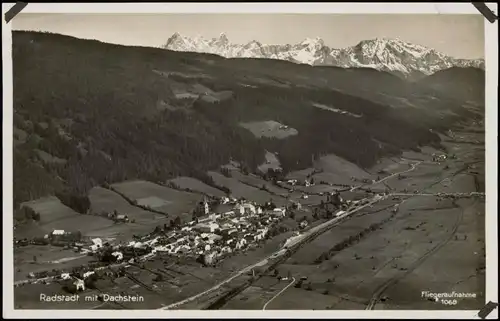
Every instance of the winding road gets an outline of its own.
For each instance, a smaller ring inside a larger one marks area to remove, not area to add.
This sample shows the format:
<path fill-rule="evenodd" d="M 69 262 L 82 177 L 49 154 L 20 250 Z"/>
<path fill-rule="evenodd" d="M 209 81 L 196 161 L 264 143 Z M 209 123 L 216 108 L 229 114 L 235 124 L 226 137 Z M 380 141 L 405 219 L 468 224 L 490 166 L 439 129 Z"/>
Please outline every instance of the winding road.
<path fill-rule="evenodd" d="M 387 176 L 377 181 L 371 182 L 373 183 L 359 185 L 350 189 L 350 192 L 352 192 L 367 185 L 375 185 L 381 183 L 398 175 L 410 172 L 416 169 L 416 167 L 422 163 L 422 161 L 417 161 L 417 162 L 410 165 L 410 169 L 409 169 L 405 171 L 395 173 Z"/>

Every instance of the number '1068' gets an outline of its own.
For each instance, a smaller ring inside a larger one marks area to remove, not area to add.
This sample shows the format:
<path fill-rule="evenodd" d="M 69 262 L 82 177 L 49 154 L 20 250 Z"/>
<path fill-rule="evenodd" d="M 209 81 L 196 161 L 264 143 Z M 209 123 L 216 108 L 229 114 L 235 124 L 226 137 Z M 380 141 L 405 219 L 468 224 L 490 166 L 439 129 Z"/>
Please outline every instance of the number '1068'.
<path fill-rule="evenodd" d="M 458 303 L 457 300 L 453 299 L 453 300 L 444 299 L 440 301 L 442 302 L 441 303 L 445 305 L 456 305 Z"/>

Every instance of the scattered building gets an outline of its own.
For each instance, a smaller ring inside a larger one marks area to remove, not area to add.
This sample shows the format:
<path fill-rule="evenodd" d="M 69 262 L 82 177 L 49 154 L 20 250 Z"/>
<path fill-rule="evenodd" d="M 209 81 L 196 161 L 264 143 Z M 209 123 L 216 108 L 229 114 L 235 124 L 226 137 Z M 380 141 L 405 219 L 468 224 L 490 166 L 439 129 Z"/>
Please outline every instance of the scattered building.
<path fill-rule="evenodd" d="M 76 291 L 84 291 L 85 289 L 85 284 L 83 280 L 77 279 L 73 282 L 74 287 L 75 285 Z"/>
<path fill-rule="evenodd" d="M 282 208 L 276 208 L 273 210 L 273 214 L 281 216 L 285 216 L 286 214 L 286 209 Z"/>
<path fill-rule="evenodd" d="M 53 236 L 60 235 L 64 235 L 66 232 L 63 230 L 52 230 L 54 231 L 50 234 Z"/>
<path fill-rule="evenodd" d="M 94 274 L 96 273 L 93 271 L 87 271 L 89 272 L 85 272 L 83 275 L 84 280 L 85 279 Z"/>
<path fill-rule="evenodd" d="M 112 254 L 115 258 L 116 261 L 120 261 L 123 260 L 123 253 L 122 253 L 118 251 L 114 252 Z"/>
<path fill-rule="evenodd" d="M 120 214 L 116 216 L 115 219 L 116 222 L 125 222 L 123 223 L 129 222 L 129 220 L 128 216 L 123 214 Z"/>

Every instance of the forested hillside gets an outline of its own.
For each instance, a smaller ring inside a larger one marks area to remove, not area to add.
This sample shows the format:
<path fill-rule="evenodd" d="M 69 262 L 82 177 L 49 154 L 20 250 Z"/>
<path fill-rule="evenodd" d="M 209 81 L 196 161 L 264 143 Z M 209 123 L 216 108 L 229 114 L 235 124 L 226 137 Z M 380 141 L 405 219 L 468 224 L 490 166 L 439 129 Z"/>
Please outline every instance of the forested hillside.
<path fill-rule="evenodd" d="M 381 156 L 398 154 L 403 150 L 429 144 L 439 145 L 439 137 L 428 129 L 443 130 L 472 113 L 451 98 L 439 99 L 439 93 L 427 88 L 404 82 L 396 77 L 378 71 L 304 66 L 281 61 L 250 59 L 225 59 L 214 55 L 174 52 L 160 49 L 122 46 L 52 34 L 29 32 L 13 32 L 14 94 L 14 204 L 59 192 L 84 196 L 92 186 L 138 178 L 159 182 L 181 175 L 195 177 L 212 184 L 206 172 L 234 159 L 253 170 L 264 161 L 265 149 L 277 152 L 286 171 L 307 167 L 314 156 L 333 153 L 363 167 L 369 167 Z M 298 134 L 285 139 L 258 138 L 241 126 L 241 122 L 274 120 L 298 130 Z M 315 107 L 313 102 L 361 116 L 355 117 Z"/>

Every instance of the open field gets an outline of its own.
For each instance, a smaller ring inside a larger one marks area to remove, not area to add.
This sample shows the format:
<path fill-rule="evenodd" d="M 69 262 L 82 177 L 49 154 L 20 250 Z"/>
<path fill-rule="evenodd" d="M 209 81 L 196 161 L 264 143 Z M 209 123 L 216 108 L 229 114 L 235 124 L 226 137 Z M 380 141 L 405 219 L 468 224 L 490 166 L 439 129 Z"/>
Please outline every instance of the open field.
<path fill-rule="evenodd" d="M 169 181 L 178 186 L 181 189 L 189 189 L 193 191 L 220 197 L 226 195 L 223 191 L 208 185 L 196 179 L 189 177 L 178 177 Z"/>
<path fill-rule="evenodd" d="M 216 184 L 229 188 L 233 197 L 238 198 L 242 197 L 248 200 L 254 201 L 260 204 L 262 204 L 270 200 L 279 203 L 283 203 L 283 198 L 274 195 L 266 191 L 259 189 L 263 185 L 261 184 L 258 185 L 259 187 L 254 187 L 239 181 L 237 178 L 231 177 L 227 177 L 217 172 L 210 171 L 208 174 L 213 178 Z M 255 179 L 251 179 L 255 182 Z"/>
<path fill-rule="evenodd" d="M 56 221 L 65 219 L 80 214 L 63 204 L 61 202 L 56 196 L 51 196 L 32 201 L 23 203 L 20 207 L 27 207 L 31 209 L 40 215 L 40 222 L 43 222 L 45 224 Z"/>
<path fill-rule="evenodd" d="M 252 187 L 260 189 L 264 186 L 266 188 L 265 192 L 267 192 L 271 195 L 275 196 L 273 199 L 277 197 L 286 197 L 289 195 L 289 191 L 287 189 L 281 188 L 253 174 L 247 175 L 242 174 L 239 170 L 232 170 L 231 173 L 231 177 L 237 180 L 242 183 Z"/>
<path fill-rule="evenodd" d="M 274 121 L 270 120 L 268 121 L 241 123 L 240 126 L 247 129 L 258 138 L 265 137 L 273 138 L 282 139 L 292 136 L 298 135 L 298 131 L 296 129 L 287 127 L 281 123 Z"/>
<path fill-rule="evenodd" d="M 17 238 L 23 238 L 25 237 L 30 238 L 43 236 L 51 232 L 55 229 L 60 229 L 70 231 L 79 231 L 86 235 L 94 230 L 101 229 L 112 226 L 113 222 L 105 218 L 82 214 L 76 212 L 63 204 L 55 197 L 49 197 L 24 204 L 40 214 L 40 221 L 22 225 L 14 231 Z"/>
<path fill-rule="evenodd" d="M 122 196 L 110 190 L 99 187 L 95 187 L 90 191 L 89 196 L 92 206 L 92 211 L 95 213 L 111 213 L 116 210 L 119 214 L 123 214 L 129 216 L 129 218 L 134 220 L 139 223 L 165 219 L 165 216 L 141 209 L 139 207 L 130 205 Z"/>
<path fill-rule="evenodd" d="M 322 170 L 322 172 L 314 174 L 313 177 L 316 182 L 324 181 L 333 184 L 354 184 L 350 177 L 354 177 L 358 179 L 367 179 L 371 180 L 377 177 L 372 175 L 358 166 L 335 155 L 328 155 L 323 157 L 322 157 L 313 164 L 315 168 Z"/>
<path fill-rule="evenodd" d="M 268 171 L 270 169 L 276 170 L 280 168 L 281 168 L 281 166 L 279 160 L 275 154 L 268 151 L 267 150 L 265 156 L 266 162 L 262 164 L 257 168 L 264 173 Z"/>
<path fill-rule="evenodd" d="M 176 190 L 145 181 L 136 180 L 114 184 L 111 186 L 118 192 L 124 195 L 128 198 L 138 203 L 168 215 L 175 216 L 180 215 L 193 209 L 202 198 L 199 194 L 185 192 Z"/>
<path fill-rule="evenodd" d="M 61 247 L 49 246 L 29 245 L 29 246 L 17 248 L 14 249 L 14 262 L 15 266 L 14 275 L 14 281 L 19 280 L 26 279 L 29 272 L 38 272 L 48 270 L 55 268 L 62 269 L 69 268 L 83 264 L 90 261 L 92 258 Z"/>

